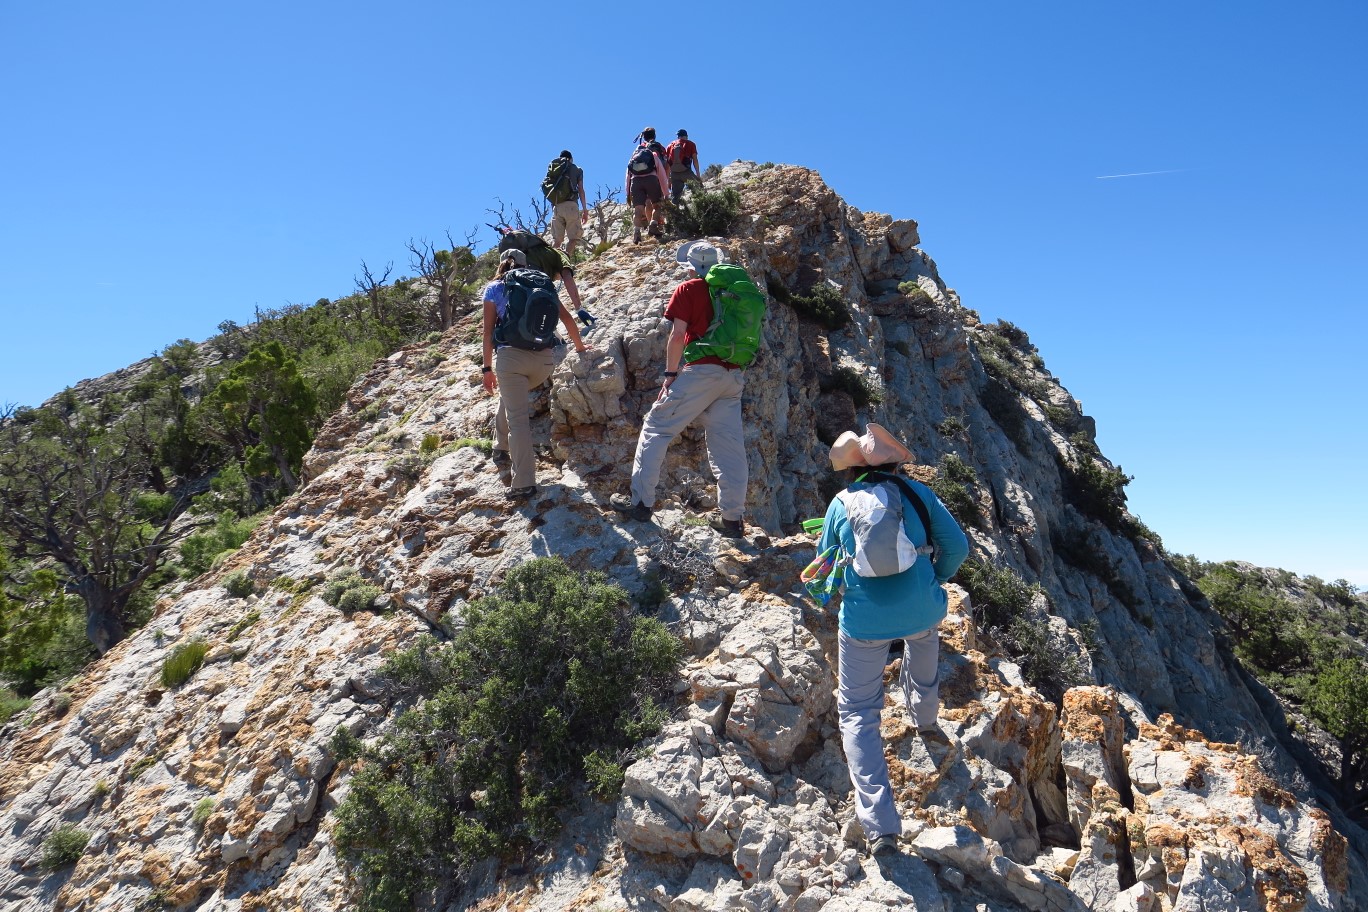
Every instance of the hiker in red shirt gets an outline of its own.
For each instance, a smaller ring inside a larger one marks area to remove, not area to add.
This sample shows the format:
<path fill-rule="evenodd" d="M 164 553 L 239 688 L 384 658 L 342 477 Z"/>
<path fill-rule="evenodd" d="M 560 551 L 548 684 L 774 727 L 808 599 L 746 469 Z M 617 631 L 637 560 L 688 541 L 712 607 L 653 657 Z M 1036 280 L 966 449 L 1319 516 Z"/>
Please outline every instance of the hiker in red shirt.
<path fill-rule="evenodd" d="M 656 139 L 656 130 L 652 127 L 647 127 L 638 135 L 639 143 L 628 163 L 626 173 L 626 182 L 628 197 L 634 208 L 634 242 L 640 242 L 642 230 L 649 225 L 648 232 L 652 237 L 661 237 L 664 227 L 664 213 L 660 206 L 662 202 L 667 179 L 665 164 L 666 149 Z"/>
<path fill-rule="evenodd" d="M 612 495 L 610 502 L 614 509 L 637 521 L 649 521 L 654 511 L 655 493 L 671 442 L 696 419 L 703 428 L 709 460 L 718 481 L 718 513 L 710 519 L 710 525 L 728 538 L 743 538 L 748 469 L 742 422 L 743 368 L 710 354 L 684 363 L 686 345 L 706 335 L 713 318 L 713 303 L 707 283 L 702 277 L 712 265 L 724 261 L 723 252 L 704 240 L 683 244 L 676 259 L 694 271 L 694 277 L 675 288 L 663 316 L 673 324 L 667 344 L 662 389 L 644 420 L 633 460 L 630 493 Z"/>
<path fill-rule="evenodd" d="M 697 146 L 688 137 L 687 131 L 681 128 L 677 133 L 677 139 L 666 147 L 666 159 L 669 167 L 672 202 L 676 205 L 680 203 L 685 187 L 690 180 L 701 182 L 701 174 L 699 167 Z"/>

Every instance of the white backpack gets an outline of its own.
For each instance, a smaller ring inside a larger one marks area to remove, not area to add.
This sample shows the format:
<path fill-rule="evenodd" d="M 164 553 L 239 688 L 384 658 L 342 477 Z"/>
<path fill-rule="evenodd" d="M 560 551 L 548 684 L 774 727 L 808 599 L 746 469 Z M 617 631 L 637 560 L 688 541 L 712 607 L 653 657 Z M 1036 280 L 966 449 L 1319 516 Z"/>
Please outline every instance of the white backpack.
<path fill-rule="evenodd" d="M 855 542 L 855 554 L 846 556 L 845 562 L 861 577 L 880 577 L 896 575 L 912 568 L 921 554 L 932 555 L 935 549 L 929 544 L 918 548 L 907 535 L 904 523 L 904 500 L 899 489 L 914 499 L 930 540 L 928 518 L 923 515 L 925 507 L 910 486 L 891 476 L 880 476 L 874 479 L 881 483 L 859 490 L 844 490 L 837 495 L 846 509 L 847 518 L 851 525 Z"/>

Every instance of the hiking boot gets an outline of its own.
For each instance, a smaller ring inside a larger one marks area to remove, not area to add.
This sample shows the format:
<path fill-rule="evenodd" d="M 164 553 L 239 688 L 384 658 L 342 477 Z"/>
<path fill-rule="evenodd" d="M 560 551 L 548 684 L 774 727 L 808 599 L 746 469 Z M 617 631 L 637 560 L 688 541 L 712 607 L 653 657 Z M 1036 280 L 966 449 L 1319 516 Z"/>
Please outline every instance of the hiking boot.
<path fill-rule="evenodd" d="M 662 233 L 662 225 L 657 222 L 653 222 L 648 229 L 648 234 L 652 237 L 659 238 Z"/>
<path fill-rule="evenodd" d="M 876 838 L 871 844 L 869 850 L 869 854 L 874 857 L 885 857 L 898 854 L 897 838 L 896 834 L 885 834 Z"/>
<path fill-rule="evenodd" d="M 511 501 L 525 501 L 531 499 L 537 493 L 537 487 L 534 485 L 525 487 L 513 488 L 508 491 L 507 498 Z"/>
<path fill-rule="evenodd" d="M 615 494 L 610 497 L 610 504 L 617 511 L 624 514 L 626 518 L 642 522 L 651 520 L 653 513 L 653 509 L 638 501 L 634 501 L 630 494 Z"/>
<path fill-rule="evenodd" d="M 729 520 L 724 518 L 719 514 L 715 514 L 709 518 L 709 525 L 724 537 L 736 539 L 744 538 L 744 520 Z"/>
<path fill-rule="evenodd" d="M 506 450 L 495 449 L 491 451 L 491 458 L 495 465 L 500 466 L 511 466 L 511 454 Z"/>
<path fill-rule="evenodd" d="M 641 239 L 641 227 L 637 226 L 634 230 L 634 243 L 640 243 Z"/>

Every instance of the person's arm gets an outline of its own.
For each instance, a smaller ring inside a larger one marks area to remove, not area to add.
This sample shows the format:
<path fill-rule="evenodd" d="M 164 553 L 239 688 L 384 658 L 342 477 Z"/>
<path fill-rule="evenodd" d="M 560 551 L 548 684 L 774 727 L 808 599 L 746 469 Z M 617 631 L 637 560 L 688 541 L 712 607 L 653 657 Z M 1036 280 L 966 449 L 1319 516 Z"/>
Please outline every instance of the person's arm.
<path fill-rule="evenodd" d="M 580 206 L 581 224 L 587 223 L 589 213 L 584 183 L 583 171 L 581 168 L 580 173 L 579 188 Z"/>
<path fill-rule="evenodd" d="M 962 529 L 942 503 L 928 487 L 922 485 L 917 489 L 926 505 L 931 523 L 929 533 L 936 550 L 934 569 L 937 581 L 943 583 L 952 578 L 968 555 L 968 540 Z"/>
<path fill-rule="evenodd" d="M 560 277 L 574 308 L 578 310 L 582 308 L 582 301 L 575 282 L 572 271 L 568 266 L 562 269 Z"/>
<path fill-rule="evenodd" d="M 699 154 L 695 143 L 693 150 L 692 164 L 695 175 L 701 182 L 701 171 L 700 169 Z"/>
<path fill-rule="evenodd" d="M 497 380 L 492 370 L 493 346 L 493 332 L 497 319 L 497 308 L 495 302 L 487 298 L 483 302 L 483 344 L 482 367 L 482 383 L 487 393 L 493 393 L 497 386 Z"/>
<path fill-rule="evenodd" d="M 559 307 L 561 321 L 577 352 L 582 354 L 589 351 L 582 339 L 577 325 L 573 316 L 562 302 Z"/>
<path fill-rule="evenodd" d="M 686 343 L 687 322 L 682 319 L 674 318 L 666 349 L 665 370 L 663 385 L 658 398 L 663 398 L 676 377 Z"/>

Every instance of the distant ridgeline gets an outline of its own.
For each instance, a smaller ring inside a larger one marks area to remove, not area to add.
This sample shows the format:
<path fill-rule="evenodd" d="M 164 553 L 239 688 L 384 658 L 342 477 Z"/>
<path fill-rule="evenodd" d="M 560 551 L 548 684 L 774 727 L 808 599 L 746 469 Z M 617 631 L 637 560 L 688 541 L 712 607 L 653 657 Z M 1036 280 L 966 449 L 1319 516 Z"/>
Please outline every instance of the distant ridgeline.
<path fill-rule="evenodd" d="M 1025 332 L 1010 323 L 983 324 L 943 282 L 911 222 L 853 209 L 806 168 L 741 162 L 713 169 L 671 217 L 671 243 L 633 243 L 626 207 L 601 193 L 574 278 L 597 323 L 585 335 L 598 357 L 559 358 L 550 386 L 532 397 L 539 486 L 529 503 L 511 506 L 488 440 L 497 402 L 482 391 L 479 292 L 495 263 L 472 244 L 408 242 L 412 279 L 362 266 L 353 296 L 266 312 L 201 344 L 181 340 L 155 357 L 0 419 L 0 827 L 0 900 L 6 909 L 843 909 L 1363 909 L 1368 887 L 1362 819 L 1368 782 L 1368 670 L 1364 597 L 1348 584 L 1173 554 L 1126 506 L 1127 475 L 1098 451 L 1094 422 L 1049 371 Z M 836 619 L 805 598 L 797 575 L 814 550 L 801 528 L 843 485 L 826 457 L 837 435 L 882 423 L 916 453 L 909 473 L 929 484 L 970 536 L 971 556 L 949 588 L 951 612 L 940 628 L 943 745 L 923 739 L 899 700 L 886 703 L 882 730 L 905 834 L 893 862 L 864 858 L 833 704 Z M 701 516 L 716 505 L 703 436 L 688 431 L 673 444 L 652 522 L 621 525 L 608 501 L 626 487 L 638 428 L 658 391 L 677 241 L 714 237 L 768 296 L 764 346 L 744 377 L 750 541 L 725 540 Z M 545 229 L 545 210 L 497 212 L 500 224 Z"/>

